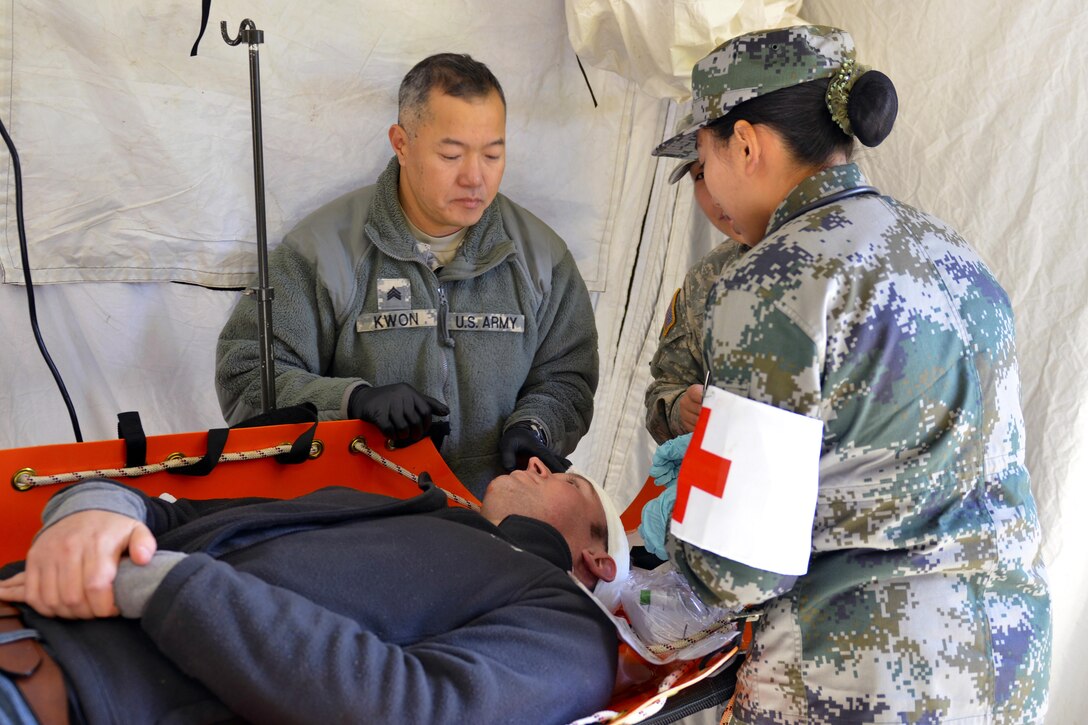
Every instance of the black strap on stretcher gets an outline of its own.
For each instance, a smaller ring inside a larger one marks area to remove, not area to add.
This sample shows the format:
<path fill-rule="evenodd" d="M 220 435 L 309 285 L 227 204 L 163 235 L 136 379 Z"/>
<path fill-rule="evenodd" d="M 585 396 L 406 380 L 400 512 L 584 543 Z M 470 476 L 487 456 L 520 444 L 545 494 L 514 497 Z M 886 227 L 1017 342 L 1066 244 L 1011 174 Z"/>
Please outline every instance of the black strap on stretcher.
<path fill-rule="evenodd" d="M 734 661 L 726 665 L 723 670 L 669 697 L 661 711 L 640 721 L 644 725 L 663 725 L 683 719 L 709 708 L 719 706 L 729 702 L 735 693 L 737 672 L 744 659 L 744 654 L 734 655 Z"/>
<path fill-rule="evenodd" d="M 208 434 L 206 453 L 202 459 L 192 464 L 167 470 L 170 474 L 186 476 L 206 476 L 217 466 L 226 444 L 229 432 L 228 428 L 209 429 Z"/>
<path fill-rule="evenodd" d="M 310 422 L 311 426 L 293 442 L 291 450 L 275 457 L 278 462 L 288 464 L 295 464 L 304 462 L 308 460 L 318 421 L 318 415 L 316 407 L 313 403 L 307 402 L 299 405 L 273 409 L 236 424 L 233 428 L 242 428 L 291 424 Z"/>
<path fill-rule="evenodd" d="M 135 411 L 118 413 L 118 423 L 117 427 L 118 437 L 125 441 L 126 458 L 125 467 L 137 467 L 147 465 L 146 454 L 147 448 L 145 435 L 139 413 Z"/>
<path fill-rule="evenodd" d="M 313 440 L 316 433 L 318 418 L 316 407 L 310 402 L 301 405 L 276 409 L 248 419 L 232 427 L 241 428 L 306 423 L 312 423 L 292 444 L 291 450 L 274 457 L 279 463 L 296 464 L 308 461 Z M 125 467 L 147 466 L 147 444 L 146 437 L 138 411 L 118 413 L 118 437 L 125 441 L 126 457 Z M 219 462 L 229 436 L 230 428 L 209 429 L 206 453 L 200 460 L 192 464 L 167 470 L 171 474 L 189 476 L 207 476 Z"/>

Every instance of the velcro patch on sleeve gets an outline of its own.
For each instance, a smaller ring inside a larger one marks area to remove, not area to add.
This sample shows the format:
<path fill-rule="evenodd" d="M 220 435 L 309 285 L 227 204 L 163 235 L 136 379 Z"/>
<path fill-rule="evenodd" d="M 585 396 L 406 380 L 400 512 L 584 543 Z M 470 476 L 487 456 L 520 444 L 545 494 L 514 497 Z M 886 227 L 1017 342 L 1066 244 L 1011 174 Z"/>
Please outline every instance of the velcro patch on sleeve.
<path fill-rule="evenodd" d="M 675 324 L 676 320 L 676 308 L 681 288 L 677 288 L 672 297 L 667 309 L 663 326 L 660 337 L 663 338 L 671 331 Z"/>

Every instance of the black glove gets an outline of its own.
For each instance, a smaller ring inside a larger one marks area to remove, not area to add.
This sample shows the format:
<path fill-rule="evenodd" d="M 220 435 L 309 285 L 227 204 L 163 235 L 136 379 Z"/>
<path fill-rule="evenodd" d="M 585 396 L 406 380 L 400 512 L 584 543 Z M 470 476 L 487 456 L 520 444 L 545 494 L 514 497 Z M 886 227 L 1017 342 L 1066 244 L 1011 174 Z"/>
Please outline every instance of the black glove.
<path fill-rule="evenodd" d="M 420 440 L 431 427 L 432 416 L 445 416 L 449 414 L 448 407 L 434 398 L 424 395 L 407 383 L 397 383 L 389 385 L 374 387 L 359 386 L 351 394 L 348 404 L 348 415 L 376 425 L 386 437 L 401 445 L 406 445 Z"/>
<path fill-rule="evenodd" d="M 502 465 L 506 471 L 527 468 L 530 457 L 538 457 L 551 472 L 565 472 L 571 465 L 570 461 L 560 456 L 545 445 L 542 434 L 538 433 L 528 421 L 520 421 L 510 426 L 502 435 L 499 445 Z"/>

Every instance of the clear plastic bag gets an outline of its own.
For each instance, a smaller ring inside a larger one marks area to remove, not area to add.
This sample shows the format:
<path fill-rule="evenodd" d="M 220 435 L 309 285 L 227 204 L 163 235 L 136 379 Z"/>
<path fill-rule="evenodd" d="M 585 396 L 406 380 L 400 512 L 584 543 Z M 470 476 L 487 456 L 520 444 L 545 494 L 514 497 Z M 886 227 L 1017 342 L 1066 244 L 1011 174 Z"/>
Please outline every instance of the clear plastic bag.
<path fill-rule="evenodd" d="M 662 655 L 662 649 L 676 654 L 681 659 L 692 659 L 715 651 L 728 643 L 737 636 L 736 610 L 706 605 L 699 599 L 685 579 L 669 563 L 651 570 L 632 568 L 621 594 L 621 601 L 625 615 L 638 638 L 652 650 Z"/>

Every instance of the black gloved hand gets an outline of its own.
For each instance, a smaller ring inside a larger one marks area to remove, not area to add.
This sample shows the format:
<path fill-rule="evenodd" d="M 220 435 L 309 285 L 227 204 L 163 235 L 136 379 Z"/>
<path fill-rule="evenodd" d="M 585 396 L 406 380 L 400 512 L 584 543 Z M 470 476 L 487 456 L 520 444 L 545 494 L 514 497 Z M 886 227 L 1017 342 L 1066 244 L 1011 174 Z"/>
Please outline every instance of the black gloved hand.
<path fill-rule="evenodd" d="M 353 391 L 348 401 L 348 415 L 376 425 L 386 437 L 401 445 L 406 445 L 422 439 L 431 426 L 432 416 L 444 416 L 449 414 L 449 408 L 439 401 L 423 394 L 407 383 L 397 383 L 389 385 L 374 387 L 360 386 Z"/>
<path fill-rule="evenodd" d="M 551 472 L 565 472 L 571 465 L 570 461 L 559 455 L 546 446 L 542 438 L 528 422 L 519 422 L 510 426 L 502 435 L 499 445 L 502 465 L 506 471 L 527 468 L 530 457 L 538 457 Z"/>

